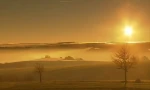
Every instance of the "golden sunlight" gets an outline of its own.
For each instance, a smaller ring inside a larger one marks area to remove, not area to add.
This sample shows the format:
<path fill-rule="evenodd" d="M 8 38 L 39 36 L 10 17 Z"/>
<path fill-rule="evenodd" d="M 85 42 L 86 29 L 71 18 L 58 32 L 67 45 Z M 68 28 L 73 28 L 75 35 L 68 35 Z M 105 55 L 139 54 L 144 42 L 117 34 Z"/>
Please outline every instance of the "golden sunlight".
<path fill-rule="evenodd" d="M 126 26 L 124 30 L 125 35 L 127 36 L 131 36 L 133 31 L 132 27 L 128 26 Z"/>

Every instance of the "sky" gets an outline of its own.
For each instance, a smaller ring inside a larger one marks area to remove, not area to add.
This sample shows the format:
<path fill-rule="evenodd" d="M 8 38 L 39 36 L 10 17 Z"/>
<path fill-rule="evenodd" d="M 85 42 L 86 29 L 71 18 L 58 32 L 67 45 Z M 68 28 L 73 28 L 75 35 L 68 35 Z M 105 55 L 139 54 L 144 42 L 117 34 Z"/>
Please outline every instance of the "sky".
<path fill-rule="evenodd" d="M 149 7 L 150 9 L 150 0 L 0 0 L 0 43 L 41 43 L 64 42 L 117 42 L 124 41 L 128 40 L 128 37 L 124 36 L 123 29 L 127 26 L 131 26 L 133 29 L 133 34 L 130 38 L 131 41 L 150 41 L 150 12 Z"/>

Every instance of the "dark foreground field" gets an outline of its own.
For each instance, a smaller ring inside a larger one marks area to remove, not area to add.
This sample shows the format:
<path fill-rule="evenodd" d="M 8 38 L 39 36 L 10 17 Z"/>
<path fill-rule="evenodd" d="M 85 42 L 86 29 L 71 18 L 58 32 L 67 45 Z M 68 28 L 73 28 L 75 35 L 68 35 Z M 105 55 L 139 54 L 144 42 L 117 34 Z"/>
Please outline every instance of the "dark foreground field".
<path fill-rule="evenodd" d="M 112 62 L 108 62 L 82 61 L 51 61 L 53 62 L 45 61 L 33 61 L 35 62 L 30 61 L 28 62 L 21 62 L 11 63 L 1 64 L 0 67 L 0 90 L 123 90 L 124 84 L 122 81 L 124 80 L 124 72 L 121 70 L 116 69 L 116 67 Z M 128 73 L 128 79 L 129 83 L 127 85 L 128 89 L 126 90 L 150 90 L 150 71 L 149 67 L 150 65 L 150 61 L 145 62 L 147 61 L 140 63 Z M 43 74 L 43 82 L 39 84 L 39 78 L 38 74 L 34 72 L 35 67 L 34 69 L 36 63 L 40 63 L 45 66 L 45 70 Z M 140 83 L 135 83 L 135 81 L 138 77 L 141 81 Z"/>
<path fill-rule="evenodd" d="M 16 83 L 14 82 L 6 82 L 0 83 L 0 90 L 124 90 L 123 87 L 124 84 L 119 82 L 101 82 L 89 81 L 91 82 L 87 81 L 86 82 L 80 81 L 55 81 L 51 82 L 46 82 L 40 83 L 34 82 L 30 83 L 32 82 L 23 82 L 25 83 L 21 82 L 22 83 L 18 82 Z M 139 83 L 141 84 L 133 83 L 128 83 L 128 89 L 126 90 L 150 90 L 150 83 Z"/>

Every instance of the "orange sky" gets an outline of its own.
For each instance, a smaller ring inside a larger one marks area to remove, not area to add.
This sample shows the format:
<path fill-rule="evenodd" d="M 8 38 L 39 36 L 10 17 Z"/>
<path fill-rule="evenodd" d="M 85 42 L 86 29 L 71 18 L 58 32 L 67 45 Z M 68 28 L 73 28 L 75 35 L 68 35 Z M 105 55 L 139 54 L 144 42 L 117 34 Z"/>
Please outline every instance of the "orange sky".
<path fill-rule="evenodd" d="M 150 19 L 150 10 L 149 12 L 150 4 L 150 0 L 0 0 L 0 21 L 1 19 L 0 26 L 0 43 L 36 43 L 34 42 L 42 43 L 70 41 L 79 42 L 99 42 L 126 41 L 127 37 L 124 36 L 123 30 L 126 25 L 129 25 L 133 27 L 133 33 L 132 38 L 129 39 L 132 41 L 150 41 L 150 25 L 149 27 Z"/>

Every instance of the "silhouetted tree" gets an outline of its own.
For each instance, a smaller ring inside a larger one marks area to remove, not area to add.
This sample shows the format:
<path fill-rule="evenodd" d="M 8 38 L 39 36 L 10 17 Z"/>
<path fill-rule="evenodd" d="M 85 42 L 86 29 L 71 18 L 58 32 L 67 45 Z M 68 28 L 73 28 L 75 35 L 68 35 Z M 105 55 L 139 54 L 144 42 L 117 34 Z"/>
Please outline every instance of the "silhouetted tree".
<path fill-rule="evenodd" d="M 44 70 L 44 65 L 43 65 L 39 63 L 38 62 L 35 66 L 35 71 L 38 75 L 39 73 L 40 84 L 42 82 L 42 78 Z"/>
<path fill-rule="evenodd" d="M 65 60 L 75 60 L 73 57 L 69 56 L 68 56 L 63 59 Z"/>
<path fill-rule="evenodd" d="M 136 57 L 130 53 L 128 46 L 126 46 L 128 45 L 124 46 L 117 51 L 112 58 L 114 63 L 117 65 L 118 69 L 120 69 L 124 70 L 124 72 L 125 78 L 124 76 L 125 80 L 125 87 L 126 89 L 127 79 L 127 73 L 132 67 L 133 69 L 133 66 L 137 64 L 137 57 Z"/>
<path fill-rule="evenodd" d="M 78 58 L 75 60 L 80 61 L 84 61 L 83 58 Z"/>
<path fill-rule="evenodd" d="M 142 59 L 142 61 L 146 61 L 144 62 L 150 61 L 148 57 L 147 56 L 143 56 Z"/>
<path fill-rule="evenodd" d="M 45 58 L 52 58 L 48 55 L 46 55 Z"/>

